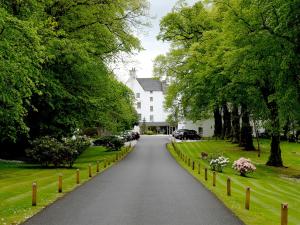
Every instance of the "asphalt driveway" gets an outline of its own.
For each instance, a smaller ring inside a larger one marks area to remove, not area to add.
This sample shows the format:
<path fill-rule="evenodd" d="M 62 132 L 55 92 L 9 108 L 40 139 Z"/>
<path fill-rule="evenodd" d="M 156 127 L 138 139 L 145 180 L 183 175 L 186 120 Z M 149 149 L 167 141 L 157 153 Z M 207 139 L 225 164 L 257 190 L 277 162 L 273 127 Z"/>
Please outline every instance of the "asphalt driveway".
<path fill-rule="evenodd" d="M 25 225 L 239 225 L 243 224 L 208 191 L 197 181 L 177 164 L 165 147 L 168 140 L 168 136 L 142 136 L 134 151 L 128 155 L 125 159 L 66 196 L 27 221 Z"/>

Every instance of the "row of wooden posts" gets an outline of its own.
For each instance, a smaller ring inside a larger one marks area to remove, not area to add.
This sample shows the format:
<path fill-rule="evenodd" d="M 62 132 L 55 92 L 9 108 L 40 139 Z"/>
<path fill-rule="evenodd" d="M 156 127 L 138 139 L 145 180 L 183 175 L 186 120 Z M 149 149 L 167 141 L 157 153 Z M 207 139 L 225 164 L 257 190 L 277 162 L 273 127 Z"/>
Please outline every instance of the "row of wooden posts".
<path fill-rule="evenodd" d="M 122 152 L 116 154 L 112 159 L 106 159 L 102 162 L 104 163 L 103 167 L 105 168 L 111 164 L 113 161 L 113 163 L 120 160 L 124 158 L 130 150 L 131 148 L 131 144 L 129 148 L 126 147 Z M 33 182 L 32 187 L 32 206 L 37 206 L 37 183 L 35 182 Z M 63 191 L 63 175 L 61 174 L 59 174 L 58 179 L 58 193 L 62 193 Z M 76 184 L 80 184 L 80 170 L 78 169 L 77 168 L 76 173 L 75 180 Z M 90 179 L 92 176 L 92 164 L 89 164 L 88 167 L 88 175 Z M 100 171 L 100 163 L 98 160 L 96 163 L 96 172 L 99 173 Z"/>
<path fill-rule="evenodd" d="M 196 163 L 178 149 L 174 143 L 173 141 L 172 143 L 173 149 L 174 149 L 176 153 L 179 157 L 187 166 L 192 168 L 193 172 L 196 169 L 195 166 Z M 281 225 L 287 225 L 288 223 L 288 204 L 286 203 L 282 203 L 281 206 Z M 245 208 L 246 210 L 250 210 L 250 187 L 246 187 L 245 196 Z M 227 179 L 227 196 L 231 196 L 231 179 L 229 176 Z M 213 187 L 216 187 L 216 178 L 217 174 L 214 170 L 213 172 L 213 176 L 212 183 Z M 204 178 L 206 182 L 208 179 L 208 168 L 204 167 Z M 201 172 L 201 166 L 199 161 L 197 167 L 198 168 L 197 173 L 200 174 Z"/>

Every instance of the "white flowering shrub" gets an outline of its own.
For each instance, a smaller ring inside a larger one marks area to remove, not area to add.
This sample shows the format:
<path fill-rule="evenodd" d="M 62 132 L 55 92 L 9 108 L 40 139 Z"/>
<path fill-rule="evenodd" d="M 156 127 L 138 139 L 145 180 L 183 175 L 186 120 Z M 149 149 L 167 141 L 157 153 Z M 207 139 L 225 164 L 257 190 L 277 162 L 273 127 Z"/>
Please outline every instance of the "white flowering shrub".
<path fill-rule="evenodd" d="M 241 157 L 241 158 L 235 161 L 234 161 L 233 165 L 233 169 L 234 169 L 239 172 L 241 176 L 246 176 L 247 173 L 250 173 L 255 171 L 256 169 L 256 167 L 252 164 L 250 159 L 248 159 Z"/>
<path fill-rule="evenodd" d="M 215 171 L 222 172 L 224 167 L 226 167 L 228 165 L 229 161 L 229 159 L 223 156 L 220 156 L 216 158 L 210 160 L 210 166 L 213 171 Z"/>

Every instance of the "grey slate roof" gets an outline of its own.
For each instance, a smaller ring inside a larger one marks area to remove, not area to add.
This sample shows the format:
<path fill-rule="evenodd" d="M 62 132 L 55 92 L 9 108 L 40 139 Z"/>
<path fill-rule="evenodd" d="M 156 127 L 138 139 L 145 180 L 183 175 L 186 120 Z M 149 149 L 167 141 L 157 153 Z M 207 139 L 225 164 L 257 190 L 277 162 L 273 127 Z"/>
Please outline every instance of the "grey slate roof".
<path fill-rule="evenodd" d="M 137 80 L 142 87 L 145 91 L 163 91 L 163 87 L 161 81 L 153 79 L 154 78 L 137 78 Z"/>
<path fill-rule="evenodd" d="M 157 127 L 162 126 L 160 127 L 166 126 L 170 126 L 168 122 L 145 122 L 145 125 L 148 127 Z M 144 122 L 140 122 L 139 125 L 140 126 L 142 126 Z"/>

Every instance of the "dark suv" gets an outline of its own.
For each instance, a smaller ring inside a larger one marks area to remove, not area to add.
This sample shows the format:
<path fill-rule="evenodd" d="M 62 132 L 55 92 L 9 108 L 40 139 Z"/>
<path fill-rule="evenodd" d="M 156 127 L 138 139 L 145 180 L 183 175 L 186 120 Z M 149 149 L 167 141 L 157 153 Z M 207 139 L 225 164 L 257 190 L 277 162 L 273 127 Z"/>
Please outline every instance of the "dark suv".
<path fill-rule="evenodd" d="M 176 138 L 177 139 L 179 139 L 179 136 L 183 133 L 181 132 L 188 131 L 187 129 L 178 129 L 180 130 L 175 130 L 172 134 L 172 136 Z"/>
<path fill-rule="evenodd" d="M 197 133 L 195 130 L 179 130 L 177 134 L 173 136 L 176 138 L 182 140 L 200 140 L 201 138 Z"/>

